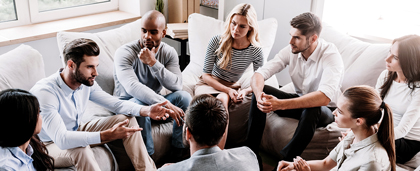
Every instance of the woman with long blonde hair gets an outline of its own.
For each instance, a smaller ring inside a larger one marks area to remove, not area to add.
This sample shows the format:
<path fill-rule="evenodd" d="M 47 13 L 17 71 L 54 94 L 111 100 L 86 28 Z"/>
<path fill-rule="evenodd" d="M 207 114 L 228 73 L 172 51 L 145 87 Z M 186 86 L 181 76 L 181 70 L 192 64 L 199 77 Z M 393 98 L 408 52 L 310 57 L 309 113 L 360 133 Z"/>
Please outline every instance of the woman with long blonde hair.
<path fill-rule="evenodd" d="M 248 4 L 240 4 L 235 6 L 226 19 L 225 24 L 225 29 L 224 34 L 215 36 L 210 40 L 207 50 L 204 64 L 203 73 L 199 81 L 196 86 L 195 95 L 206 94 L 210 94 L 221 100 L 224 106 L 227 110 L 230 102 L 238 103 L 242 102 L 243 98 L 252 92 L 251 87 L 240 89 L 241 86 L 237 82 L 252 62 L 254 71 L 263 65 L 263 55 L 259 40 L 257 17 L 256 12 L 252 5 Z M 227 135 L 227 130 L 218 146 L 222 149 L 224 149 Z"/>

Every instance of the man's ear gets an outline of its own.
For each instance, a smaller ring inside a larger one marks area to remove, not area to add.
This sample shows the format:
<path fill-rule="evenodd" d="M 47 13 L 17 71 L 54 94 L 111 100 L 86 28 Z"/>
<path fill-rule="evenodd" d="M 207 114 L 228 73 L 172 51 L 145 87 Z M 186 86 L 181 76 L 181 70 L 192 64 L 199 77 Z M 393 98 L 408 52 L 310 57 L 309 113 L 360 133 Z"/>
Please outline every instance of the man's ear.
<path fill-rule="evenodd" d="M 188 127 L 185 127 L 186 131 L 185 132 L 186 134 L 185 139 L 188 141 L 191 139 L 192 135 Z"/>
<path fill-rule="evenodd" d="M 70 69 L 74 69 L 75 65 L 75 63 L 71 60 L 67 60 L 67 65 L 66 66 Z"/>
<path fill-rule="evenodd" d="M 166 29 L 163 29 L 162 33 L 162 37 L 163 39 L 166 35 Z"/>
<path fill-rule="evenodd" d="M 313 34 L 311 37 L 311 43 L 313 43 L 317 41 L 318 37 L 318 35 L 317 34 Z"/>

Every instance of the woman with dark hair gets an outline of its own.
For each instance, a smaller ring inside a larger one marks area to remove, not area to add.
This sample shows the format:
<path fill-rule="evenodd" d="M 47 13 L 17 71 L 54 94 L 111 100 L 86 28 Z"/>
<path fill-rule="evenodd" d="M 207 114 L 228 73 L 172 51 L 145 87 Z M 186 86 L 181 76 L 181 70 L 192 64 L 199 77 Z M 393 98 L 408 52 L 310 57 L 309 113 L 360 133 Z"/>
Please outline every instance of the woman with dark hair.
<path fill-rule="evenodd" d="M 333 113 L 335 116 L 335 121 L 340 128 L 351 128 L 351 130 L 347 135 L 330 153 L 324 160 L 306 161 L 299 157 L 292 162 L 280 161 L 277 170 L 329 170 L 336 166 L 338 171 L 342 170 L 375 171 L 396 171 L 394 135 L 392 112 L 389 106 L 383 102 L 377 91 L 373 88 L 368 86 L 355 86 L 345 90 L 342 96 L 338 99 L 337 108 Z"/>
<path fill-rule="evenodd" d="M 36 97 L 27 91 L 18 89 L 8 89 L 0 92 L 0 115 L 1 119 L 0 124 L 0 170 L 16 170 L 20 171 L 27 170 L 36 170 L 40 171 L 47 170 L 53 170 L 53 158 L 48 155 L 45 146 L 41 143 L 37 134 L 41 131 L 42 125 L 42 120 L 39 114 L 40 110 L 38 101 Z"/>
<path fill-rule="evenodd" d="M 420 150 L 420 36 L 416 35 L 407 35 L 394 40 L 390 49 L 388 57 L 386 59 L 386 70 L 382 72 L 377 81 L 376 87 L 380 94 L 382 99 L 389 105 L 392 110 L 395 123 L 394 133 L 395 131 L 396 159 L 397 163 L 404 163 L 412 159 Z"/>

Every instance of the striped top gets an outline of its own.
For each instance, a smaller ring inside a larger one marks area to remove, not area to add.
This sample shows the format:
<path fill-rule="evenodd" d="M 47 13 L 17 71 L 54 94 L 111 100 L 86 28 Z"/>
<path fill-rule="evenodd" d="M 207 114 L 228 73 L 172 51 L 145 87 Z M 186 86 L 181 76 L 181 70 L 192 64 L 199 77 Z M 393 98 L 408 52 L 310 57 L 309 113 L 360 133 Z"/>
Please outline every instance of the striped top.
<path fill-rule="evenodd" d="M 263 65 L 263 53 L 261 47 L 257 47 L 251 44 L 251 45 L 244 49 L 239 50 L 233 48 L 232 51 L 232 60 L 231 58 L 232 63 L 227 66 L 226 70 L 221 68 L 217 65 L 219 60 L 222 56 L 222 52 L 218 58 L 216 51 L 219 47 L 219 43 L 221 38 L 220 34 L 212 38 L 209 43 L 206 54 L 203 71 L 205 73 L 211 74 L 219 78 L 229 82 L 237 82 L 251 63 L 252 61 L 254 72 Z"/>

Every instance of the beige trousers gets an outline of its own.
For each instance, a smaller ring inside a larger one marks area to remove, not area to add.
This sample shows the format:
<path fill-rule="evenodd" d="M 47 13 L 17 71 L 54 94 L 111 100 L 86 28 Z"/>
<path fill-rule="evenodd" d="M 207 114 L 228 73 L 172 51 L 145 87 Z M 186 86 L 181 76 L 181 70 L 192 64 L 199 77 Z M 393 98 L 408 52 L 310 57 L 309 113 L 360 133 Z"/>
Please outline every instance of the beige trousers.
<path fill-rule="evenodd" d="M 77 170 L 84 171 L 99 171 L 100 169 L 98 164 L 95 158 L 91 147 L 93 147 L 100 144 L 97 144 L 85 147 L 80 147 L 72 149 L 63 150 L 59 149 L 55 143 L 46 143 L 46 146 L 49 152 L 49 155 L 53 157 L 55 161 L 55 167 L 66 167 L 75 166 Z M 125 150 L 134 166 L 137 171 L 143 171 L 156 170 L 156 167 L 153 161 L 148 154 L 144 143 L 140 131 L 138 131 L 131 136 L 127 138 L 122 140 Z M 96 120 L 93 120 L 79 127 L 78 131 L 99 132 L 111 128 L 116 124 L 129 118 L 129 122 L 128 127 L 139 125 L 134 117 L 130 117 L 123 115 L 116 115 L 113 116 Z M 102 142 L 101 144 L 107 143 L 106 142 Z"/>

